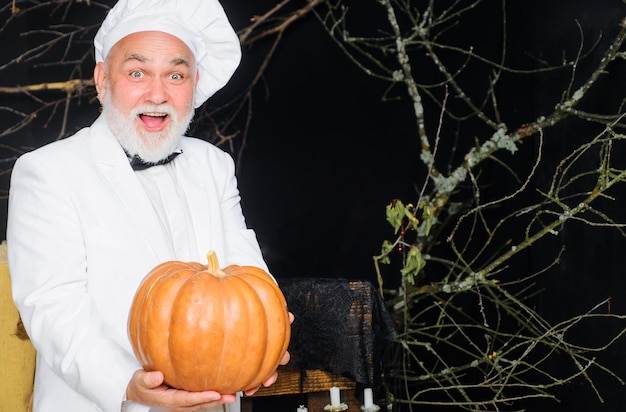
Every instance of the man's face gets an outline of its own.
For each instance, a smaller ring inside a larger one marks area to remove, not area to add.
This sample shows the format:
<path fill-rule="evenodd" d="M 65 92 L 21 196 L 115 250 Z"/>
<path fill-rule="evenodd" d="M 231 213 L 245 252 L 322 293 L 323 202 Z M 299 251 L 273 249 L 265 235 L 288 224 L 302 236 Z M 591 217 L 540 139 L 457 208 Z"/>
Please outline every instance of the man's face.
<path fill-rule="evenodd" d="M 145 160 L 155 162 L 168 155 L 175 149 L 180 137 L 186 130 L 193 116 L 194 94 L 198 79 L 194 56 L 190 49 L 178 38 L 162 32 L 151 31 L 134 33 L 125 37 L 115 44 L 106 59 L 106 64 L 98 63 L 94 72 L 94 76 L 105 115 L 111 129 L 126 150 L 131 154 L 137 154 Z"/>

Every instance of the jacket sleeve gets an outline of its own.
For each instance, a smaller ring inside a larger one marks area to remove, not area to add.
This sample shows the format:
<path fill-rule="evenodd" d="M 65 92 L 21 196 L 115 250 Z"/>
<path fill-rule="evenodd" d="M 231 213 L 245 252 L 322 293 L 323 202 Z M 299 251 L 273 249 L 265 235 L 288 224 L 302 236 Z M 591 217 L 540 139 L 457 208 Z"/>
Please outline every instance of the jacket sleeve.
<path fill-rule="evenodd" d="M 255 233 L 253 229 L 248 228 L 242 210 L 240 193 L 238 187 L 233 159 L 225 153 L 226 159 L 224 160 L 226 177 L 224 180 L 224 188 L 221 198 L 221 206 L 225 228 L 226 244 L 227 264 L 249 265 L 253 265 L 269 271 L 265 262 Z"/>
<path fill-rule="evenodd" d="M 268 271 L 254 230 L 247 226 L 241 206 L 241 198 L 236 178 L 234 161 L 229 154 L 214 146 L 196 139 L 188 139 L 183 153 L 191 153 L 188 162 L 180 164 L 179 171 L 180 175 L 179 180 L 188 186 L 187 194 L 190 199 L 191 212 L 198 230 L 199 254 L 206 254 L 210 249 L 216 251 L 221 265 L 226 266 L 233 264 L 256 266 Z"/>
<path fill-rule="evenodd" d="M 48 167 L 40 158 L 28 154 L 21 157 L 14 166 L 11 182 L 7 230 L 7 244 L 14 300 L 33 343 L 45 363 L 72 388 L 94 402 L 104 411 L 119 411 L 130 377 L 139 366 L 135 358 L 108 334 L 99 312 L 89 296 L 88 270 L 80 219 L 71 192 L 72 178 Z"/>

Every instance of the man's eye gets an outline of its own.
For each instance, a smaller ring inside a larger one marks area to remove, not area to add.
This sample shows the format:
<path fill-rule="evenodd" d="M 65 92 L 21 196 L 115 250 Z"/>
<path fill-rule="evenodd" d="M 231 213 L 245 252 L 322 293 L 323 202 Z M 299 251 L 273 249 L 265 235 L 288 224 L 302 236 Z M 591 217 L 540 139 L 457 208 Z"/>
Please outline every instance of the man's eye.
<path fill-rule="evenodd" d="M 130 75 L 132 76 L 130 77 L 137 78 L 141 78 L 143 75 L 144 74 L 140 71 L 132 71 Z"/>
<path fill-rule="evenodd" d="M 180 80 L 184 77 L 182 75 L 178 73 L 173 73 L 175 74 L 171 74 L 170 78 L 173 80 Z"/>

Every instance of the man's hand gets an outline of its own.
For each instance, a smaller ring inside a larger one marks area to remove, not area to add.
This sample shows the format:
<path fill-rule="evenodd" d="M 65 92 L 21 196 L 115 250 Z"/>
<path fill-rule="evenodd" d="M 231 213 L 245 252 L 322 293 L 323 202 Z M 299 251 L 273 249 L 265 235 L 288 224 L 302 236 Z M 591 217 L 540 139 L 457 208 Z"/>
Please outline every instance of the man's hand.
<path fill-rule="evenodd" d="M 144 370 L 138 370 L 134 374 L 130 381 L 126 391 L 127 399 L 142 404 L 150 406 L 157 406 L 173 412 L 192 411 L 227 403 L 235 402 L 237 395 L 222 395 L 215 391 L 195 392 L 189 392 L 182 390 L 173 389 L 163 384 L 163 373 L 156 371 L 152 372 L 148 372 Z"/>
<path fill-rule="evenodd" d="M 211 407 L 216 405 L 235 402 L 236 398 L 236 394 L 222 395 L 215 391 L 195 392 L 190 392 L 174 389 L 169 387 L 162 382 L 164 378 L 162 373 L 157 371 L 152 372 L 148 372 L 144 370 L 138 370 L 134 374 L 126 390 L 127 399 L 142 404 L 150 406 L 157 406 L 175 412 L 192 411 Z M 278 371 L 274 371 L 262 384 L 265 388 L 276 382 L 278 375 Z M 290 355 L 287 350 L 281 360 L 279 365 L 286 365 L 290 359 Z M 245 391 L 245 395 L 250 396 L 254 394 L 261 386 Z M 290 325 L 294 320 L 294 315 L 289 311 Z"/>
<path fill-rule="evenodd" d="M 262 384 L 265 388 L 266 387 L 270 386 L 275 383 L 278 377 L 278 371 L 274 371 Z M 279 365 L 286 365 L 290 359 L 290 355 L 288 351 L 286 351 L 281 360 Z M 245 391 L 245 396 L 250 396 L 257 392 L 260 387 L 250 389 Z M 294 316 L 290 311 L 289 313 L 290 325 L 294 320 Z"/>

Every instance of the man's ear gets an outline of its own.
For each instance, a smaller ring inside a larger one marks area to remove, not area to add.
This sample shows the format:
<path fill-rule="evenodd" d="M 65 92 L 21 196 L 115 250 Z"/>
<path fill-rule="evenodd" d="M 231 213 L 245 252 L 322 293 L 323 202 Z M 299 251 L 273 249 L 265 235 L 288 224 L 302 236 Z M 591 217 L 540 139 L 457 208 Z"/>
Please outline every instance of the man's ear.
<path fill-rule="evenodd" d="M 103 62 L 98 62 L 94 69 L 94 80 L 95 86 L 97 93 L 98 100 L 102 103 L 104 99 L 104 95 L 106 92 L 106 73 L 105 68 Z"/>

